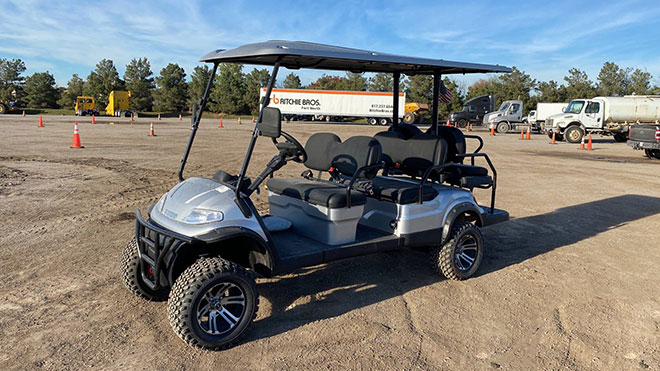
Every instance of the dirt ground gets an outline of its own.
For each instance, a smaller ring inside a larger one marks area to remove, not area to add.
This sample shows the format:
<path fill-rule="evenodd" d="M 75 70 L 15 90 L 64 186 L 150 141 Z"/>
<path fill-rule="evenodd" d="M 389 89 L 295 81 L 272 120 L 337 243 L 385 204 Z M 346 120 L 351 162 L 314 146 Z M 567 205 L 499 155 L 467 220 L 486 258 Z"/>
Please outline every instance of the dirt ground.
<path fill-rule="evenodd" d="M 572 144 L 550 145 L 545 135 L 534 135 L 531 142 L 518 140 L 518 134 L 490 136 L 480 131 L 498 172 L 497 206 L 510 211 L 511 221 L 483 229 L 487 251 L 477 276 L 464 282 L 447 281 L 434 274 L 425 256 L 413 250 L 350 259 L 305 269 L 284 276 L 257 280 L 261 299 L 258 316 L 239 345 L 223 352 L 197 351 L 186 346 L 169 327 L 165 303 L 148 303 L 131 296 L 120 281 L 118 266 L 122 248 L 134 231 L 134 209 L 144 209 L 177 182 L 176 173 L 189 133 L 189 121 L 155 120 L 157 137 L 148 137 L 149 122 L 101 118 L 92 126 L 88 118 L 79 118 L 83 149 L 70 149 L 74 117 L 45 117 L 45 128 L 37 128 L 38 117 L 0 116 L 0 209 L 4 213 L 0 231 L 0 370 L 25 369 L 231 369 L 540 369 L 613 370 L 660 369 L 660 229 L 660 161 L 645 158 L 642 153 L 606 138 L 596 138 L 593 152 L 580 151 Z M 185 174 L 211 176 L 216 169 L 238 172 L 253 127 L 246 119 L 241 126 L 226 120 L 221 130 L 214 119 L 203 121 Z M 360 125 L 284 123 L 284 129 L 303 142 L 315 131 L 334 131 L 343 138 L 360 134 L 372 135 L 383 128 Z M 248 173 L 254 177 L 276 151 L 270 141 L 259 141 Z M 295 163 L 280 170 L 284 176 L 298 176 L 304 168 Z M 268 211 L 264 192 L 254 202 L 263 212 Z M 487 203 L 489 192 L 480 190 L 476 199 Z"/>

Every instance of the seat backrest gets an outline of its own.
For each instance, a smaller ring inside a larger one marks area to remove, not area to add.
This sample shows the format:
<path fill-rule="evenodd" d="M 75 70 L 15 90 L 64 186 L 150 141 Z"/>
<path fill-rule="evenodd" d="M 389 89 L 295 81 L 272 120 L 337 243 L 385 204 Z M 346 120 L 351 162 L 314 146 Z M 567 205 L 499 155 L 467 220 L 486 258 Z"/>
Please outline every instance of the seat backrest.
<path fill-rule="evenodd" d="M 447 142 L 442 138 L 426 134 L 418 134 L 406 140 L 401 133 L 387 131 L 387 132 L 376 133 L 375 137 L 381 144 L 383 153 L 382 158 L 387 169 L 396 169 L 407 175 L 414 176 L 422 176 L 426 170 L 430 167 L 441 164 L 446 162 L 447 152 Z"/>
<path fill-rule="evenodd" d="M 381 145 L 375 138 L 364 136 L 357 136 L 351 137 L 343 142 L 337 135 L 330 133 L 315 133 L 308 140 L 305 146 L 305 150 L 308 156 L 305 166 L 314 170 L 326 171 L 332 168 L 337 169 L 341 175 L 352 177 L 359 168 L 376 164 L 380 161 L 381 155 Z M 372 177 L 376 172 L 370 172 L 367 174 L 360 174 L 361 177 Z"/>
<path fill-rule="evenodd" d="M 389 127 L 388 131 L 393 132 L 398 132 L 403 139 L 407 139 L 411 138 L 416 135 L 422 134 L 422 131 L 416 126 L 412 124 L 400 123 L 396 127 L 393 125 Z"/>
<path fill-rule="evenodd" d="M 448 146 L 447 153 L 447 162 L 463 163 L 463 157 L 457 157 L 458 154 L 466 154 L 466 144 L 465 137 L 461 130 L 454 127 L 439 125 L 437 129 L 437 133 L 433 131 L 433 125 L 425 132 L 430 135 L 436 135 L 442 138 L 446 141 Z"/>

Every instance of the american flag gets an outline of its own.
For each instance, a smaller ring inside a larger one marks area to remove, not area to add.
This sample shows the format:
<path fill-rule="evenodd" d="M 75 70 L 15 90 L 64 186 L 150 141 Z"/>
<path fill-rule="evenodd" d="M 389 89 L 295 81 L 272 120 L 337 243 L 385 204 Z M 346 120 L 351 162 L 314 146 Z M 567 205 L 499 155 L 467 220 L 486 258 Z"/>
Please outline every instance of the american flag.
<path fill-rule="evenodd" d="M 441 81 L 439 96 L 439 102 L 448 103 L 452 102 L 452 91 L 446 88 L 445 84 Z"/>

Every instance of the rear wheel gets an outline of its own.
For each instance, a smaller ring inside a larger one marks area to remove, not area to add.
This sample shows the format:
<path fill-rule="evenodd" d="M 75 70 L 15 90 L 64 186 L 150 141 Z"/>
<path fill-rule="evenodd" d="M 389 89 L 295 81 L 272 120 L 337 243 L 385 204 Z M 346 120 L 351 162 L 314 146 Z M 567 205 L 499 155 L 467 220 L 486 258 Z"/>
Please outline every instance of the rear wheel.
<path fill-rule="evenodd" d="M 567 142 L 572 143 L 580 143 L 584 135 L 584 133 L 580 127 L 578 126 L 569 126 L 564 133 L 564 138 L 565 136 Z"/>
<path fill-rule="evenodd" d="M 463 280 L 472 276 L 478 268 L 483 257 L 483 237 L 478 227 L 470 223 L 463 221 L 459 221 L 454 224 L 449 241 L 442 245 L 434 248 L 431 252 L 431 261 L 433 269 L 438 273 L 449 279 L 456 280 Z"/>
<path fill-rule="evenodd" d="M 389 124 L 389 120 L 386 118 L 380 118 L 378 121 L 381 126 L 385 126 Z"/>
<path fill-rule="evenodd" d="M 133 294 L 141 298 L 152 301 L 162 301 L 167 299 L 168 293 L 167 289 L 153 290 L 146 285 L 142 277 L 141 268 L 142 270 L 141 260 L 138 254 L 138 246 L 134 237 L 125 247 L 122 256 L 120 267 L 123 282 L 127 289 Z M 146 274 L 150 274 L 150 269 L 144 273 Z"/>
<path fill-rule="evenodd" d="M 645 149 L 645 155 L 650 158 L 660 160 L 660 149 Z"/>
<path fill-rule="evenodd" d="M 409 124 L 413 124 L 416 122 L 417 118 L 417 116 L 412 112 L 407 112 L 403 117 L 403 123 Z"/>
<path fill-rule="evenodd" d="M 245 269 L 234 263 L 221 258 L 206 258 L 199 260 L 184 271 L 174 284 L 168 302 L 168 314 L 171 326 L 177 335 L 190 346 L 207 349 L 218 350 L 229 348 L 238 342 L 256 315 L 258 307 L 258 295 L 255 281 Z"/>
<path fill-rule="evenodd" d="M 377 125 L 378 122 L 376 118 L 367 118 L 367 123 L 370 125 Z"/>
<path fill-rule="evenodd" d="M 457 126 L 460 128 L 465 128 L 467 125 L 467 121 L 463 119 L 462 119 L 458 121 Z"/>

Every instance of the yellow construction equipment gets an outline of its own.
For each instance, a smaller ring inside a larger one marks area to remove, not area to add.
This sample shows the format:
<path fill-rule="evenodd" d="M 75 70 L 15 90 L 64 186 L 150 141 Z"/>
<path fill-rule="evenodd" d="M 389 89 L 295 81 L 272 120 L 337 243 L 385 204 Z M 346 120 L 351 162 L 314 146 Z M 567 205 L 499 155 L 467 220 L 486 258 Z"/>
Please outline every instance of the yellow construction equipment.
<path fill-rule="evenodd" d="M 4 114 L 11 110 L 15 109 L 15 102 L 12 101 L 8 102 L 0 101 L 0 114 Z"/>
<path fill-rule="evenodd" d="M 423 112 L 430 110 L 428 104 L 413 102 L 409 103 L 405 103 L 404 112 L 403 122 L 407 124 L 411 124 L 420 123 L 423 119 Z"/>
<path fill-rule="evenodd" d="M 135 111 L 131 109 L 130 100 L 131 95 L 130 91 L 111 91 L 108 98 L 108 104 L 106 107 L 106 111 L 107 115 L 114 116 L 118 117 L 123 116 L 129 117 L 131 114 L 135 114 Z"/>
<path fill-rule="evenodd" d="M 92 115 L 98 115 L 98 111 L 95 108 L 95 99 L 90 96 L 78 96 L 76 99 L 74 109 L 75 115 L 79 116 Z"/>

